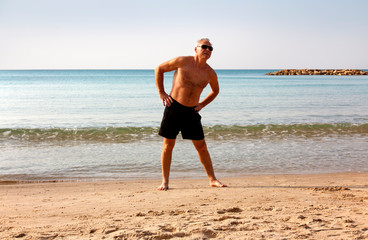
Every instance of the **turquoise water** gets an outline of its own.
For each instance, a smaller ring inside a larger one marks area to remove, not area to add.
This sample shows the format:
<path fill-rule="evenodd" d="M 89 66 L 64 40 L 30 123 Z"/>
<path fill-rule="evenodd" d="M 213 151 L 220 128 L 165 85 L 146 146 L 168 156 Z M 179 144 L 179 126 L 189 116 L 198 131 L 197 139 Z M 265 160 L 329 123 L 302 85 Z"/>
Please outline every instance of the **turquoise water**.
<path fill-rule="evenodd" d="M 137 126 L 142 127 L 156 127 L 161 121 L 162 107 L 157 95 L 154 80 L 153 70 L 75 70 L 73 71 L 0 71 L 0 95 L 1 107 L 0 128 L 56 128 L 115 127 Z M 367 76 L 355 76 L 351 77 L 331 76 L 264 76 L 272 70 L 218 70 L 221 92 L 217 99 L 203 111 L 205 125 L 243 125 L 270 124 L 319 123 L 337 123 L 341 122 L 358 123 L 366 123 L 368 119 L 368 109 L 367 98 L 368 83 Z M 170 89 L 172 73 L 166 75 L 166 88 Z M 209 92 L 205 89 L 203 96 Z"/>
<path fill-rule="evenodd" d="M 156 90 L 153 70 L 26 70 L 22 71 L 0 71 L 0 180 L 98 180 L 142 178 L 160 178 L 160 156 L 162 140 L 157 134 L 163 111 L 163 107 Z M 221 91 L 215 101 L 201 111 L 206 137 L 217 175 L 223 177 L 253 174 L 320 173 L 354 171 L 368 171 L 368 76 L 265 76 L 270 70 L 217 70 Z M 204 171 L 190 142 L 181 140 L 179 135 L 173 158 L 172 177 L 184 178 L 205 177 Z M 170 91 L 172 74 L 168 72 L 165 76 L 165 88 Z M 203 93 L 204 98 L 209 91 L 207 87 Z"/>

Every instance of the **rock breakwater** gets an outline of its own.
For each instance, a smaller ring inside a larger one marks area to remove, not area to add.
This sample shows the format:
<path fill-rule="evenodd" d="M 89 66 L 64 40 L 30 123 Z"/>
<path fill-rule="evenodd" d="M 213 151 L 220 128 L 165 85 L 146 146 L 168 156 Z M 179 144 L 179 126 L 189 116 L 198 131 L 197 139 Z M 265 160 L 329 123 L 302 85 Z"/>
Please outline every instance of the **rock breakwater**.
<path fill-rule="evenodd" d="M 323 70 L 317 69 L 286 69 L 278 71 L 269 73 L 265 74 L 267 75 L 340 75 L 338 76 L 347 75 L 351 76 L 354 75 L 368 75 L 368 72 L 366 71 L 351 69 L 327 69 Z"/>

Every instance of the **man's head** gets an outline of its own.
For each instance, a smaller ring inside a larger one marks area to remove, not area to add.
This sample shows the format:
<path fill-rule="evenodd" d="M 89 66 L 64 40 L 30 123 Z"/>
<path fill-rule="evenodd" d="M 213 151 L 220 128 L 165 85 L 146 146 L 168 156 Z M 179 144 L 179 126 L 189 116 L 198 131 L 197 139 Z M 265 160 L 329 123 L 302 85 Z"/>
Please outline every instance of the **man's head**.
<path fill-rule="evenodd" d="M 207 38 L 203 38 L 199 40 L 198 40 L 196 45 L 195 50 L 197 56 L 203 58 L 201 57 L 208 59 L 211 57 L 211 54 L 213 50 L 212 44 L 211 44 L 209 39 Z"/>

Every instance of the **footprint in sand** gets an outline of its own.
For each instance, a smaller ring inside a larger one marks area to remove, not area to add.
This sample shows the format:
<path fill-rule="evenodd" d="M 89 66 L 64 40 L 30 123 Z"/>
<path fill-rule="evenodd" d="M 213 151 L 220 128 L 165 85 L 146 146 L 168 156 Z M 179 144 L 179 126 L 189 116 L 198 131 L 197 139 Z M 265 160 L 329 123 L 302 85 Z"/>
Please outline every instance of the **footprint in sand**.
<path fill-rule="evenodd" d="M 171 232 L 171 233 L 176 231 L 177 229 L 174 227 L 170 225 L 165 225 L 163 226 L 159 226 L 160 230 L 164 231 L 165 232 Z"/>
<path fill-rule="evenodd" d="M 235 213 L 239 213 L 242 212 L 242 209 L 241 209 L 237 207 L 233 207 L 233 208 L 224 209 L 220 210 L 217 211 L 218 214 L 223 214 L 227 212 Z"/>
<path fill-rule="evenodd" d="M 192 236 L 193 237 L 201 239 L 211 238 L 215 238 L 217 237 L 217 233 L 215 231 L 208 229 L 195 229 L 197 230 L 192 230 L 190 233 Z"/>

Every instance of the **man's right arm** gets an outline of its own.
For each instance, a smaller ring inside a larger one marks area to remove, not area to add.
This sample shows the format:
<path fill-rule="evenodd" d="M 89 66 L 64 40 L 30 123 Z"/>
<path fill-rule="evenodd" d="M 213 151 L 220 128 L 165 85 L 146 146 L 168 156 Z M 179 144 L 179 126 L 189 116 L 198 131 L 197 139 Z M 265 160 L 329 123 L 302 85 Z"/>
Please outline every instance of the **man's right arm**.
<path fill-rule="evenodd" d="M 156 86 L 158 90 L 159 96 L 162 101 L 164 106 L 166 106 L 164 105 L 170 106 L 173 101 L 172 100 L 170 96 L 165 92 L 164 85 L 164 74 L 165 72 L 169 72 L 175 70 L 177 70 L 184 59 L 184 57 L 178 57 L 161 64 L 155 69 L 155 78 Z"/>
<path fill-rule="evenodd" d="M 155 69 L 155 77 L 156 87 L 157 87 L 160 99 L 163 101 L 163 105 L 165 105 L 168 98 L 167 94 L 164 89 L 164 73 L 162 69 L 160 67 L 161 65 Z M 166 105 L 170 105 L 169 103 Z"/>

